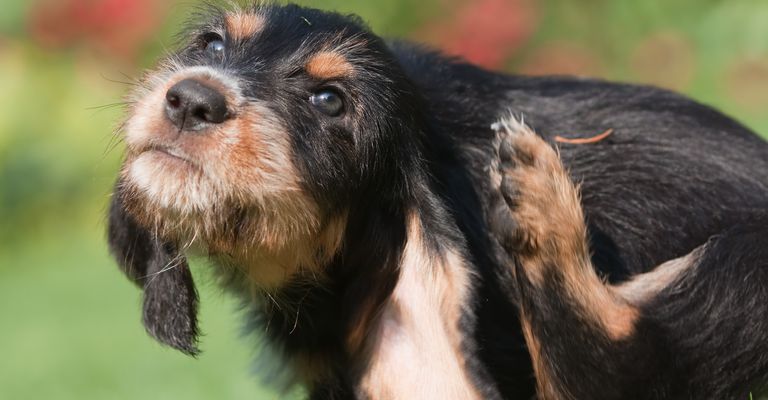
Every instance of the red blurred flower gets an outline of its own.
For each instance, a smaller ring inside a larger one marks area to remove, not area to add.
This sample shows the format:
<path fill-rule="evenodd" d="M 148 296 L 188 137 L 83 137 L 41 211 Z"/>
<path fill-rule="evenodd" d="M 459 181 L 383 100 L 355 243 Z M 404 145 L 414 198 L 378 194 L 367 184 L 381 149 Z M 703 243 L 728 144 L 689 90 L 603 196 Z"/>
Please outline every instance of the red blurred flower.
<path fill-rule="evenodd" d="M 427 40 L 436 44 L 449 53 L 462 56 L 475 63 L 489 67 L 500 67 L 506 59 L 519 49 L 534 32 L 537 24 L 537 16 L 535 4 L 532 0 L 460 0 L 453 19 L 429 27 L 421 33 Z M 446 3 L 456 3 L 456 1 L 446 0 Z"/>
<path fill-rule="evenodd" d="M 28 26 L 32 38 L 44 46 L 60 48 L 82 44 L 93 46 L 109 55 L 129 59 L 134 57 L 142 44 L 149 39 L 158 26 L 167 7 L 164 3 L 151 0 L 41 0 L 31 7 Z"/>

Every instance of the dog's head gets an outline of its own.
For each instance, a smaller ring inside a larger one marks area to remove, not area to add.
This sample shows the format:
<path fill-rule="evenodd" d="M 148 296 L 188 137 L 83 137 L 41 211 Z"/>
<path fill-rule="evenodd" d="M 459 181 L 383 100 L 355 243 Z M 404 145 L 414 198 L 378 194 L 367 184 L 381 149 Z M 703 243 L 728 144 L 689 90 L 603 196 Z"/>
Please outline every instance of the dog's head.
<path fill-rule="evenodd" d="M 349 210 L 376 191 L 382 197 L 395 196 L 407 187 L 407 164 L 414 147 L 419 103 L 416 93 L 383 42 L 355 18 L 292 6 L 265 5 L 232 12 L 215 10 L 196 16 L 180 51 L 164 60 L 156 71 L 148 73 L 132 96 L 128 118 L 122 130 L 127 150 L 110 213 L 109 243 L 122 269 L 145 288 L 144 322 L 149 332 L 164 343 L 194 354 L 197 330 L 195 318 L 197 296 L 183 255 L 188 248 L 196 248 L 237 272 L 249 285 L 271 291 L 304 274 L 322 274 L 322 266 L 339 250 Z"/>

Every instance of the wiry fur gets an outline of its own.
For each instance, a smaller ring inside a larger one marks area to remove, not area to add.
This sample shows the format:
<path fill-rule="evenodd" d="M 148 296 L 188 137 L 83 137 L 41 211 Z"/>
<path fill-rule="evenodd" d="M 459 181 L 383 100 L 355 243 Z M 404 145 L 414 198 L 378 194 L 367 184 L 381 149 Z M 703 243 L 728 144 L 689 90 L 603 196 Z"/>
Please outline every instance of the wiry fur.
<path fill-rule="evenodd" d="M 229 288 L 244 299 L 252 328 L 263 332 L 271 348 L 281 353 L 297 381 L 307 386 L 312 399 L 424 398 L 430 390 L 443 398 L 518 399 L 538 395 L 543 398 L 736 398 L 759 386 L 768 377 L 765 211 L 768 200 L 768 144 L 719 112 L 680 96 L 654 88 L 557 77 L 531 78 L 493 73 L 406 42 L 384 43 L 358 19 L 311 9 L 264 3 L 230 12 L 211 8 L 194 17 L 180 50 L 147 75 L 134 95 L 125 129 L 126 157 L 110 211 L 109 244 L 123 271 L 145 289 L 144 321 L 149 332 L 163 343 L 195 355 L 197 297 L 183 256 L 194 248 L 211 257 Z M 231 118 L 198 133 L 171 127 L 162 112 L 166 90 L 184 78 L 196 80 L 225 95 Z M 331 117 L 313 108 L 308 100 L 313 93 L 332 87 L 344 100 L 343 114 Z M 555 139 L 609 132 L 590 144 L 565 140 L 556 155 L 548 145 Z M 215 33 L 224 38 L 225 52 L 213 56 L 204 50 L 206 38 Z M 525 124 L 511 118 L 491 129 L 490 124 L 509 111 L 525 117 Z M 511 141 L 496 132 L 524 132 Z"/>
<path fill-rule="evenodd" d="M 759 317 L 768 294 L 764 284 L 768 260 L 759 239 L 747 252 L 743 244 L 766 234 L 768 217 L 764 212 L 742 214 L 748 219 L 712 238 L 687 255 L 668 262 L 619 285 L 606 284 L 598 276 L 589 255 L 586 239 L 586 229 L 577 193 L 555 151 L 527 127 L 516 120 L 507 120 L 498 125 L 497 154 L 489 176 L 495 195 L 491 197 L 490 229 L 509 257 L 508 263 L 512 276 L 511 284 L 518 293 L 521 321 L 537 378 L 538 396 L 543 399 L 688 398 L 747 398 L 750 388 L 759 388 L 768 374 L 763 358 L 768 351 L 768 342 L 762 330 L 768 322 Z M 750 279 L 729 281 L 735 269 Z M 749 313 L 738 315 L 743 309 L 728 309 L 737 305 L 750 309 Z M 727 371 L 727 379 L 716 376 Z"/>

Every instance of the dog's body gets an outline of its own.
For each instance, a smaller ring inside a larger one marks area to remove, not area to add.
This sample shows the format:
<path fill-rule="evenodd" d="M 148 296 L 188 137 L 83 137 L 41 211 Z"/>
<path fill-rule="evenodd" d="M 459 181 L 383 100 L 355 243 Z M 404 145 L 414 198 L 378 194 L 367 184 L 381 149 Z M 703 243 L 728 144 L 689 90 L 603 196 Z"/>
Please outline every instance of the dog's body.
<path fill-rule="evenodd" d="M 612 283 L 622 283 L 669 260 L 684 256 L 713 236 L 750 221 L 755 240 L 768 232 L 754 220 L 766 222 L 765 212 L 768 201 L 768 147 L 764 141 L 722 114 L 678 95 L 654 88 L 557 77 L 536 78 L 501 75 L 405 47 L 399 57 L 429 100 L 436 127 L 430 142 L 437 148 L 432 172 L 440 181 L 444 196 L 464 233 L 479 271 L 484 271 L 479 290 L 478 329 L 479 354 L 507 398 L 529 398 L 525 382 L 531 372 L 519 368 L 529 354 L 510 346 L 510 332 L 518 332 L 517 321 L 502 317 L 515 309 L 504 309 L 505 288 L 495 277 L 506 265 L 487 259 L 492 252 L 481 232 L 485 231 L 483 215 L 477 215 L 485 201 L 486 166 L 491 164 L 493 135 L 483 122 L 497 118 L 506 109 L 521 117 L 550 143 L 555 143 L 554 136 L 593 136 L 610 129 L 614 134 L 596 143 L 558 145 L 560 155 L 573 180 L 581 184 L 581 199 L 589 226 L 592 259 L 599 272 Z M 742 281 L 728 273 L 723 274 L 734 286 L 718 294 L 705 292 L 692 296 L 675 309 L 663 303 L 646 312 L 665 318 L 679 318 L 680 336 L 691 335 L 686 346 L 693 350 L 713 339 L 710 358 L 731 358 L 729 343 L 737 331 L 750 332 L 738 340 L 746 349 L 756 344 L 766 349 L 765 308 L 754 307 L 765 292 L 765 271 L 768 261 L 760 249 L 767 243 L 762 238 L 744 255 L 756 275 Z M 722 337 L 696 337 L 697 319 L 685 322 L 678 313 L 698 312 L 699 322 L 731 319 L 728 309 L 705 308 L 708 302 L 728 302 L 729 297 L 750 294 L 758 296 L 749 301 L 752 320 L 732 321 L 729 334 L 723 328 Z M 687 387 L 692 398 L 730 398 L 729 385 L 727 375 L 737 372 L 734 364 L 734 370 L 700 379 L 698 388 Z M 591 371 L 593 377 L 583 380 L 593 398 L 640 398 L 637 388 L 624 388 L 627 392 L 611 392 L 604 371 Z M 754 350 L 740 365 L 754 374 L 753 366 L 765 364 L 765 356 Z M 693 379 L 659 367 L 654 373 L 673 381 Z M 658 378 L 649 384 L 659 397 L 682 397 L 666 393 Z M 630 371 L 643 381 L 646 367 L 640 364 Z M 697 357 L 700 369 L 723 370 Z M 596 390 L 600 387 L 613 395 L 602 396 Z M 604 369 L 610 369 L 610 362 L 605 359 Z M 677 353 L 674 346 L 666 351 Z"/>
<path fill-rule="evenodd" d="M 492 73 L 405 43 L 385 44 L 352 19 L 296 7 L 262 6 L 236 13 L 217 14 L 194 31 L 199 37 L 149 80 L 126 126 L 128 154 L 110 216 L 110 245 L 124 270 L 145 287 L 145 323 L 150 333 L 167 344 L 194 354 L 196 295 L 180 249 L 197 246 L 218 263 L 228 286 L 244 297 L 257 324 L 283 353 L 300 381 L 309 386 L 312 399 L 385 398 L 525 399 L 537 393 L 544 398 L 728 398 L 745 395 L 768 378 L 768 252 L 764 249 L 768 206 L 768 145 L 731 119 L 682 97 L 659 89 L 568 78 L 525 78 Z M 581 183 L 581 206 L 554 153 L 539 140 L 515 140 L 528 127 L 509 123 L 493 131 L 491 124 L 511 111 L 552 144 L 561 135 L 560 156 L 574 181 Z M 199 98 L 204 112 L 196 114 L 183 102 Z M 591 137 L 604 132 L 601 140 L 581 144 L 573 137 Z M 595 269 L 612 284 L 603 284 Z"/>

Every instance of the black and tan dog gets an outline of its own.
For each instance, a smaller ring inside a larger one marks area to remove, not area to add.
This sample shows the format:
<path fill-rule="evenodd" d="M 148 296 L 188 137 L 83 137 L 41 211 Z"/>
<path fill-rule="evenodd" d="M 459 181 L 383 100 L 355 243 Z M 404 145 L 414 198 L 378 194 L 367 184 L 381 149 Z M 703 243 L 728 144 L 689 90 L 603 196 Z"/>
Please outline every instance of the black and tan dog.
<path fill-rule="evenodd" d="M 183 48 L 146 76 L 135 96 L 122 132 L 128 149 L 110 210 L 109 242 L 120 267 L 144 289 L 144 322 L 149 333 L 162 342 L 190 354 L 197 353 L 197 296 L 185 257 L 191 251 L 210 257 L 225 286 L 243 297 L 255 324 L 282 353 L 289 368 L 315 399 L 526 399 L 535 395 L 548 399 L 743 399 L 768 379 L 768 155 L 768 145 L 741 125 L 713 110 L 675 94 L 653 88 L 566 78 L 529 78 L 492 73 L 407 43 L 385 43 L 355 18 L 293 6 L 259 5 L 237 11 L 209 10 L 194 19 Z M 601 133 L 595 140 L 576 139 Z"/>

